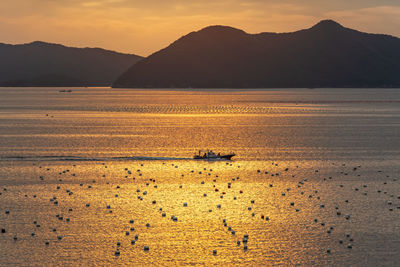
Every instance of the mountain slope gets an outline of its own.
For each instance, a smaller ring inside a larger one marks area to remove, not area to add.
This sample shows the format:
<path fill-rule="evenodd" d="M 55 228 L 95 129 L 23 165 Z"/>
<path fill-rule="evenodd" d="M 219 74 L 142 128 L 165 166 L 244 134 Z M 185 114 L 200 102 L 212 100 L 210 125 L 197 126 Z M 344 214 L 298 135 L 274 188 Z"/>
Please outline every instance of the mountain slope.
<path fill-rule="evenodd" d="M 142 58 L 136 55 L 124 54 L 97 48 L 76 48 L 66 47 L 62 45 L 39 42 L 33 42 L 33 43 L 18 45 L 0 44 L 0 86 L 110 86 L 116 78 L 128 68 Z"/>
<path fill-rule="evenodd" d="M 331 20 L 325 20 L 308 29 L 290 33 L 270 33 L 248 34 L 240 30 L 224 26 L 210 26 L 197 32 L 193 32 L 179 39 L 166 48 L 135 64 L 116 80 L 113 87 L 157 87 L 166 88 L 170 87 L 217 88 L 231 87 L 236 88 L 303 87 L 385 87 L 400 86 L 400 39 L 391 36 L 375 34 L 369 34 L 346 28 Z"/>

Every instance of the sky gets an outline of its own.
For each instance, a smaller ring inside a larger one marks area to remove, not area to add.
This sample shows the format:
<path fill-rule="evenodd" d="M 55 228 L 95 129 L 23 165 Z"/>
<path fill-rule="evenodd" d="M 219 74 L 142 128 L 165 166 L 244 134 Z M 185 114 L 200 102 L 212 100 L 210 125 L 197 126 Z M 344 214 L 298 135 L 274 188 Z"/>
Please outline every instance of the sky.
<path fill-rule="evenodd" d="M 0 0 L 0 43 L 18 44 L 31 42 L 37 40 L 79 47 L 99 47 L 116 51 L 147 56 L 165 47 L 182 36 L 210 25 L 227 25 L 242 29 L 249 33 L 270 32 L 290 32 L 310 27 L 323 19 L 332 19 L 347 27 L 354 28 L 365 32 L 389 34 L 400 37 L 400 0 L 17 0 L 16 0 Z"/>

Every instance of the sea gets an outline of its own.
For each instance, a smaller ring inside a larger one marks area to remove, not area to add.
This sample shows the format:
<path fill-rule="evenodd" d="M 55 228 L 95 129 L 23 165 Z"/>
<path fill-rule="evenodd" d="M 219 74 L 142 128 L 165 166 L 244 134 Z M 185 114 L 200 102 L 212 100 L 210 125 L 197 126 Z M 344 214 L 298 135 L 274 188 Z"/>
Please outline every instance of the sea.
<path fill-rule="evenodd" d="M 37 87 L 33 88 L 0 88 L 0 266 L 39 266 L 151 266 L 201 265 L 206 266 L 398 266 L 400 259 L 400 89 L 346 88 L 299 89 L 138 89 Z M 193 156 L 209 149 L 221 154 L 236 153 L 231 161 L 193 160 Z"/>

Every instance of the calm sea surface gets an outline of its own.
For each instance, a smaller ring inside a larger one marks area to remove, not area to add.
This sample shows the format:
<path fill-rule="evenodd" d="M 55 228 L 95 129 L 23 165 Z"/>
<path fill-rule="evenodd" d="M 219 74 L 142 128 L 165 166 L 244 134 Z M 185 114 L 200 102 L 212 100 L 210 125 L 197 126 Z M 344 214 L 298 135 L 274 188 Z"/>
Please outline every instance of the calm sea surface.
<path fill-rule="evenodd" d="M 0 265 L 125 265 L 146 266 L 151 264 L 160 266 L 183 265 L 273 265 L 398 266 L 400 259 L 400 89 L 293 89 L 271 90 L 143 90 L 99 88 L 71 88 L 71 92 L 59 92 L 70 88 L 0 88 L 0 253 Z M 190 158 L 199 150 L 208 148 L 224 153 L 235 152 L 234 161 L 195 161 Z"/>

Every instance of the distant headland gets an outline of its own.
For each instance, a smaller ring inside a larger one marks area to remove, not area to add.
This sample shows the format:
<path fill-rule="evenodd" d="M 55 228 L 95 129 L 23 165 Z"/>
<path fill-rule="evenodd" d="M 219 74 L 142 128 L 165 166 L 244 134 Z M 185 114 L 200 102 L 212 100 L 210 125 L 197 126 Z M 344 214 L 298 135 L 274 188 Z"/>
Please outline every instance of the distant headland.
<path fill-rule="evenodd" d="M 98 48 L 76 48 L 36 41 L 31 43 L 18 45 L 0 44 L 0 86 L 111 86 L 115 79 L 130 66 L 143 58 L 136 55 L 118 53 Z"/>

